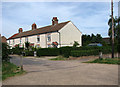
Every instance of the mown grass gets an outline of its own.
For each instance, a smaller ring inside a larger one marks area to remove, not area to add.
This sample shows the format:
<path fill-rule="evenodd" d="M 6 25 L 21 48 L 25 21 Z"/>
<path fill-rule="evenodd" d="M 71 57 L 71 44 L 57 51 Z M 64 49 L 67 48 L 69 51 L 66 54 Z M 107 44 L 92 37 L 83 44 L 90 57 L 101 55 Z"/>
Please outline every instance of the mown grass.
<path fill-rule="evenodd" d="M 62 56 L 58 56 L 58 57 L 50 59 L 51 60 L 56 60 L 54 61 L 61 60 L 65 60 L 69 59 Z"/>
<path fill-rule="evenodd" d="M 21 71 L 19 67 L 18 67 L 12 63 L 8 62 L 3 62 L 2 65 L 2 80 L 4 80 L 8 78 L 9 77 L 22 74 L 26 72 L 25 71 Z"/>
<path fill-rule="evenodd" d="M 96 63 L 109 64 L 115 64 L 120 65 L 120 58 L 104 58 L 100 59 L 96 59 L 92 61 L 83 62 L 86 63 Z"/>

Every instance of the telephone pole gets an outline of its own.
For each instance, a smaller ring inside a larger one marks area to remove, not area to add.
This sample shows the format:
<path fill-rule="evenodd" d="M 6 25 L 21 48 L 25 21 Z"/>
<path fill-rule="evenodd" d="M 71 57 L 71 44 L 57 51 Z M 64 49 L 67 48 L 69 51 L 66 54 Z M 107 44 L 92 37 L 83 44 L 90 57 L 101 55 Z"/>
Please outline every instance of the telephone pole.
<path fill-rule="evenodd" d="M 112 23 L 112 58 L 114 58 L 114 25 L 113 12 L 113 0 L 111 0 L 111 11 Z"/>

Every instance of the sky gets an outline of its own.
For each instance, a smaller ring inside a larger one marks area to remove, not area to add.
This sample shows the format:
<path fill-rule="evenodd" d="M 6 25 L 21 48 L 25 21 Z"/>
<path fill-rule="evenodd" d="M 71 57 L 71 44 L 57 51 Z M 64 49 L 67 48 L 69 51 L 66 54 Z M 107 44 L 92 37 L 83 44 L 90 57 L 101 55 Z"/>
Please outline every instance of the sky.
<path fill-rule="evenodd" d="M 109 2 L 2 2 L 2 35 L 3 35 L 8 38 L 12 35 L 16 33 L 18 33 L 18 29 L 23 27 L 23 31 L 26 31 L 31 30 L 31 26 L 34 22 L 36 23 L 38 28 L 41 27 L 42 27 L 53 24 L 52 23 L 52 18 L 54 17 L 58 17 L 59 23 L 71 20 L 83 34 L 97 34 L 97 33 L 102 35 L 102 37 L 107 37 L 108 35 L 108 30 L 109 26 L 108 25 L 108 21 L 110 17 L 111 12 L 110 11 L 111 6 L 110 8 L 111 3 Z M 118 16 L 118 3 L 116 2 L 114 2 L 114 16 Z"/>

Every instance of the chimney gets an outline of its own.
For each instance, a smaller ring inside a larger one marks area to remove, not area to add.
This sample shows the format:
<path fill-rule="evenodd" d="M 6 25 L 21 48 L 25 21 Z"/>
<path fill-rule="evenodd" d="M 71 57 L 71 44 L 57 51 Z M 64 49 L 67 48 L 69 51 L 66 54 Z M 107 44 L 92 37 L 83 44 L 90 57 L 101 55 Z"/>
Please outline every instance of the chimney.
<path fill-rule="evenodd" d="M 21 28 L 19 28 L 19 33 L 23 32 L 23 29 Z"/>
<path fill-rule="evenodd" d="M 58 20 L 57 17 L 53 17 L 52 21 L 52 25 L 54 25 L 58 24 Z"/>
<path fill-rule="evenodd" d="M 34 22 L 32 25 L 32 30 L 37 29 L 37 26 Z"/>

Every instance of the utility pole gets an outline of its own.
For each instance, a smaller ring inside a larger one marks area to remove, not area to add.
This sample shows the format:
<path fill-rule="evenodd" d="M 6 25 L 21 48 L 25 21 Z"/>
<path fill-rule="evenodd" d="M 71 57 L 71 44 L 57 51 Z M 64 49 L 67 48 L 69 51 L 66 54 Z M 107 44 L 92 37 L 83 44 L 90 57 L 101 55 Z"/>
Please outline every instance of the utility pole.
<path fill-rule="evenodd" d="M 111 11 L 112 23 L 112 58 L 114 58 L 114 25 L 113 12 L 113 0 L 111 0 Z"/>

